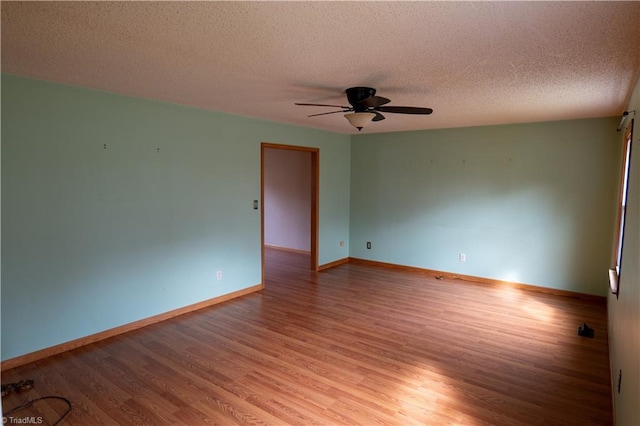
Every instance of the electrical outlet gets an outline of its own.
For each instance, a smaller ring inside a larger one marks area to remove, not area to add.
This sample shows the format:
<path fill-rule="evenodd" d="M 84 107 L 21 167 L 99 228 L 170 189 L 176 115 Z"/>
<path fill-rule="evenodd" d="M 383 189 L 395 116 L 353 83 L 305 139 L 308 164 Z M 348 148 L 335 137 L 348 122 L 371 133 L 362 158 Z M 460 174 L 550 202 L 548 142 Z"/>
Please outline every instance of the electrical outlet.
<path fill-rule="evenodd" d="M 371 249 L 371 242 L 367 242 L 366 244 L 366 248 L 369 249 Z"/>
<path fill-rule="evenodd" d="M 466 254 L 464 253 L 459 253 L 459 261 L 462 262 L 466 262 Z"/>
<path fill-rule="evenodd" d="M 216 272 L 216 279 L 218 280 L 222 280 L 223 278 L 223 273 L 221 270 Z"/>
<path fill-rule="evenodd" d="M 344 247 L 344 243 L 345 245 L 344 241 L 340 241 L 339 244 L 340 247 Z"/>

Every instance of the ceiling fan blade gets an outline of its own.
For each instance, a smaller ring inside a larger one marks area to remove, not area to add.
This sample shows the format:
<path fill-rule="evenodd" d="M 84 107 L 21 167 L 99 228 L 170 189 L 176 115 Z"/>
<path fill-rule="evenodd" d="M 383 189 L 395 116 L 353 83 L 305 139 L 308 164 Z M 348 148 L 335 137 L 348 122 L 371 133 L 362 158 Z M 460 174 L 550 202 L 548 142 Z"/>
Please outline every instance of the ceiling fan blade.
<path fill-rule="evenodd" d="M 361 105 L 369 107 L 377 107 L 386 104 L 390 102 L 390 100 L 386 98 L 378 96 L 371 96 L 369 97 L 364 99 L 359 102 L 358 101 L 359 105 Z"/>
<path fill-rule="evenodd" d="M 325 115 L 339 113 L 344 112 L 348 112 L 348 110 L 339 110 L 341 111 L 336 111 L 321 113 L 309 115 L 308 117 L 311 117 Z"/>
<path fill-rule="evenodd" d="M 374 110 L 378 111 L 391 113 L 410 114 L 430 114 L 434 111 L 430 108 L 417 107 L 399 106 L 381 106 L 379 107 L 374 107 Z"/>
<path fill-rule="evenodd" d="M 323 104 L 309 103 L 295 103 L 295 105 L 302 106 L 319 106 L 326 107 L 345 108 L 349 108 L 351 107 L 336 105 Z"/>
<path fill-rule="evenodd" d="M 375 114 L 377 115 L 371 120 L 375 122 L 377 121 L 381 121 L 385 119 L 385 117 L 383 115 L 376 111 L 373 111 L 374 115 Z"/>

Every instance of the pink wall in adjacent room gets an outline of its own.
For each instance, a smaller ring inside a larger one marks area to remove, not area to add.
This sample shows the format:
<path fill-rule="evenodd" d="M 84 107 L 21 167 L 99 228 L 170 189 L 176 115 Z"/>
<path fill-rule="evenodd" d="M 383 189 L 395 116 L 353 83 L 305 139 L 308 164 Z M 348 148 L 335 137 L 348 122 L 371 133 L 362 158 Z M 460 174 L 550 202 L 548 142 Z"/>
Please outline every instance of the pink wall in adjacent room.
<path fill-rule="evenodd" d="M 264 240 L 266 245 L 275 246 L 297 250 L 310 251 L 311 170 L 311 154 L 307 152 L 281 149 L 265 149 L 264 156 Z"/>

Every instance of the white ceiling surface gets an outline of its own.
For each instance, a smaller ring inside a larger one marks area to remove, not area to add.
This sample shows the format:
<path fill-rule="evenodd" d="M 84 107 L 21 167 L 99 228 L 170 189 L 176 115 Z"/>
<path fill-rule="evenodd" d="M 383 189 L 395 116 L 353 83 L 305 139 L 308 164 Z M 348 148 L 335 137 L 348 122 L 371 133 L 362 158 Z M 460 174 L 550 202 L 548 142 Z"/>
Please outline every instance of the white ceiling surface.
<path fill-rule="evenodd" d="M 330 108 L 294 106 L 294 102 L 347 105 L 344 89 L 357 85 L 374 87 L 394 105 L 429 107 L 434 109 L 432 116 L 386 114 L 387 120 L 369 124 L 362 132 L 369 133 L 612 116 L 621 114 L 640 71 L 640 2 L 2 2 L 2 72 L 275 121 L 345 133 L 357 132 L 341 114 L 307 118 L 311 114 L 336 110 Z"/>

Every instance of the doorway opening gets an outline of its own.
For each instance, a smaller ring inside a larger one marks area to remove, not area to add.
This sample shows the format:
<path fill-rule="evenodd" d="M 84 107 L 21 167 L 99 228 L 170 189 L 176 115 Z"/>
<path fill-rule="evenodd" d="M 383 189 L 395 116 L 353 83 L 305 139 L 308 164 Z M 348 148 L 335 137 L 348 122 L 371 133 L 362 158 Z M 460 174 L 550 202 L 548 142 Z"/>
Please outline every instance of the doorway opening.
<path fill-rule="evenodd" d="M 261 217 L 262 282 L 265 286 L 265 248 L 274 247 L 290 251 L 309 252 L 309 268 L 313 271 L 318 271 L 318 236 L 319 148 L 266 143 L 261 143 L 261 198 L 262 202 Z"/>

